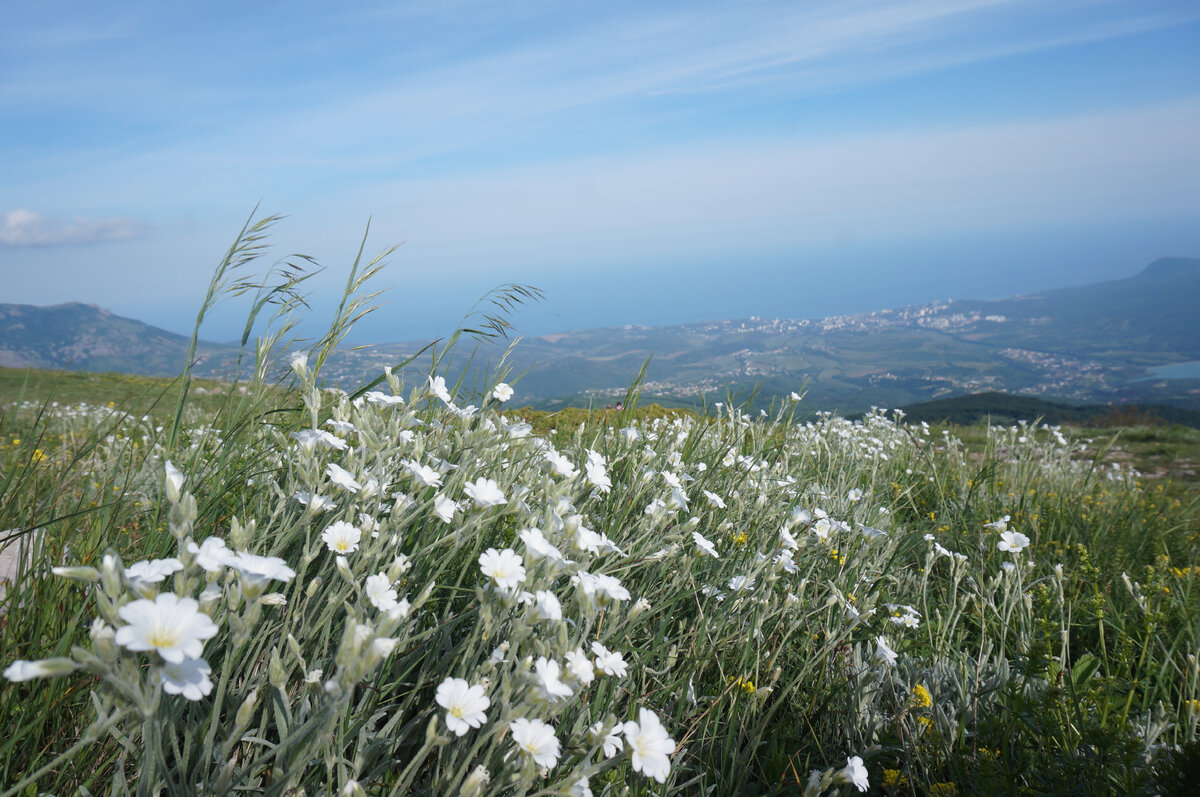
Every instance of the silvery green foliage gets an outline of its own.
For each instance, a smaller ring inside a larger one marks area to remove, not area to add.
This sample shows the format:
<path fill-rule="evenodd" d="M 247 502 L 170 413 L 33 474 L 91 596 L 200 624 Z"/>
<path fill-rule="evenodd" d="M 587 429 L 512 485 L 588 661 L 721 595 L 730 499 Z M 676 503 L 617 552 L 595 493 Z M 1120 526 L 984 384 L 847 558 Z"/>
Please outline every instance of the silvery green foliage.
<path fill-rule="evenodd" d="M 840 701 L 823 760 L 804 789 L 814 794 L 839 786 L 865 788 L 867 763 L 888 729 L 949 740 L 969 726 L 981 700 L 1015 677 L 1005 662 L 1006 636 L 1031 634 L 1028 584 L 1042 578 L 1061 592 L 1061 575 L 989 546 L 959 550 L 909 534 L 891 520 L 889 479 L 920 466 L 924 447 L 959 445 L 872 413 L 856 424 L 829 415 L 805 424 L 755 419 L 730 406 L 705 419 L 685 417 L 542 436 L 499 410 L 512 391 L 493 386 L 468 400 L 438 375 L 408 389 L 389 371 L 386 388 L 354 396 L 318 388 L 319 363 L 299 355 L 291 360 L 304 406 L 298 428 L 262 424 L 244 444 L 255 469 L 240 480 L 237 517 L 201 523 L 196 500 L 212 487 L 203 478 L 153 458 L 138 478 L 148 501 L 165 499 L 174 549 L 169 558 L 127 566 L 110 556 L 99 570 L 67 569 L 60 575 L 90 583 L 96 608 L 91 650 L 75 649 L 68 660 L 14 663 L 5 671 L 11 681 L 85 671 L 96 677 L 94 719 L 83 740 L 116 739 L 125 752 L 115 773 L 147 793 L 267 792 L 475 794 L 493 792 L 582 793 L 619 784 L 682 793 L 731 782 L 711 747 L 763 738 L 780 709 L 823 689 Z M 1053 457 L 1070 472 L 1070 444 L 1043 430 L 998 430 L 1013 468 L 1042 467 Z M 975 611 L 997 619 L 994 639 L 963 654 L 963 616 Z M 222 431 L 202 425 L 182 431 L 195 463 L 220 451 Z M 946 602 L 930 608 L 925 591 L 933 571 L 951 585 Z M 926 549 L 924 569 L 894 569 L 898 550 Z"/>

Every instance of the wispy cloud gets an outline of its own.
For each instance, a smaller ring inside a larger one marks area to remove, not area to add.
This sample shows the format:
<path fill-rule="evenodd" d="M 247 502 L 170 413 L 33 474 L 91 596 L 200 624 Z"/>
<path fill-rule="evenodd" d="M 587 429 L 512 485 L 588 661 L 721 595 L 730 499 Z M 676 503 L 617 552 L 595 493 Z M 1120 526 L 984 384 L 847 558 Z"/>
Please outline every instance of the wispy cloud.
<path fill-rule="evenodd" d="M 135 220 L 126 218 L 108 218 L 90 219 L 77 216 L 70 221 L 48 219 L 37 213 L 21 207 L 0 215 L 0 245 L 7 247 L 34 247 L 76 244 L 89 244 L 134 239 L 142 233 L 143 225 Z"/>

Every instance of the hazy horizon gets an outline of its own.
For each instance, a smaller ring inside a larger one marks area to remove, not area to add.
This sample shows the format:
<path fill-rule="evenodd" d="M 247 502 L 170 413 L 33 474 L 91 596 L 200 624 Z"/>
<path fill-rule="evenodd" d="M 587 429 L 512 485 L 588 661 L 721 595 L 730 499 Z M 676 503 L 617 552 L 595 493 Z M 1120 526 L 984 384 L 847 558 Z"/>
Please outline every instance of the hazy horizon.
<path fill-rule="evenodd" d="M 304 2 L 275 7 L 231 3 L 102 7 L 77 1 L 27 5 L 10 12 L 0 38 L 0 265 L 6 302 L 42 305 L 81 300 L 177 332 L 188 332 L 210 273 L 253 207 L 289 216 L 274 229 L 264 268 L 291 251 L 311 254 L 329 270 L 310 283 L 319 324 L 370 221 L 367 255 L 401 243 L 378 282 L 386 307 L 354 330 L 355 343 L 444 336 L 486 290 L 510 281 L 544 289 L 548 302 L 523 308 L 513 320 L 524 335 L 628 324 L 657 325 L 754 316 L 803 318 L 857 313 L 948 298 L 995 298 L 1131 276 L 1160 256 L 1200 256 L 1200 7 L 1184 2 L 1064 2 L 940 0 L 822 4 L 620 3 L 594 7 L 548 3 L 360 4 L 345 10 Z M 203 336 L 223 341 L 240 332 L 242 311 L 231 305 L 215 313 Z"/>

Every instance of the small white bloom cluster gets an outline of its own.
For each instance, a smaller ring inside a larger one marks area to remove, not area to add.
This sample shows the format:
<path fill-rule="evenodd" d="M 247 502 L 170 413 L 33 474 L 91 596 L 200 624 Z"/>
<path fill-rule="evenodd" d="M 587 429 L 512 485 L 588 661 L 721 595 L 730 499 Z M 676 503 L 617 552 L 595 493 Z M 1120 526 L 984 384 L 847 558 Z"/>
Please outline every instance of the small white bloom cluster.
<path fill-rule="evenodd" d="M 228 549 L 223 539 L 211 536 L 198 545 L 186 534 L 195 520 L 195 500 L 183 488 L 185 475 L 169 461 L 165 463 L 165 491 L 173 507 L 172 530 L 180 540 L 180 557 L 137 562 L 123 569 L 115 555 L 105 555 L 102 572 L 80 567 L 55 569 L 58 575 L 102 583 L 101 615 L 92 626 L 92 638 L 102 656 L 90 656 L 67 667 L 62 659 L 54 666 L 41 662 L 16 661 L 5 670 L 4 677 L 14 681 L 65 674 L 80 666 L 106 678 L 119 678 L 114 645 L 131 652 L 151 654 L 149 685 L 129 684 L 133 689 L 161 687 L 163 692 L 197 702 L 212 692 L 211 667 L 203 657 L 205 642 L 218 634 L 219 628 L 212 618 L 213 598 L 221 593 L 217 582 L 225 568 L 237 573 L 240 593 L 248 598 L 259 599 L 268 581 L 288 582 L 296 573 L 281 559 Z M 199 600 L 157 590 L 160 584 L 174 574 L 181 587 L 199 583 L 201 576 L 207 584 Z"/>

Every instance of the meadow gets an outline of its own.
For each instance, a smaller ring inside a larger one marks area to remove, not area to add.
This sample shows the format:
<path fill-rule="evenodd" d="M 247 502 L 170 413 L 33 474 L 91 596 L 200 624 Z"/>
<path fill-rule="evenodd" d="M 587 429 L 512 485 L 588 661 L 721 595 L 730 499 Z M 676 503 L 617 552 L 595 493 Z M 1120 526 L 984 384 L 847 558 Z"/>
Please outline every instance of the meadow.
<path fill-rule="evenodd" d="M 1199 769 L 1200 524 L 1193 487 L 1145 477 L 1113 453 L 1112 433 L 1029 424 L 960 430 L 911 423 L 880 410 L 853 422 L 825 414 L 802 421 L 803 399 L 752 414 L 720 402 L 697 414 L 639 410 L 636 382 L 620 411 L 555 416 L 517 411 L 521 383 L 500 364 L 487 384 L 455 383 L 454 345 L 463 335 L 504 333 L 502 315 L 482 313 L 429 355 L 429 377 L 406 385 L 390 372 L 350 393 L 322 388 L 319 367 L 369 301 L 362 289 L 375 264 L 353 269 L 342 308 L 326 336 L 299 346 L 288 338 L 296 275 L 254 294 L 278 299 L 270 329 L 247 355 L 246 388 L 197 397 L 188 377 L 99 402 L 60 401 L 25 384 L 0 418 L 0 522 L 27 562 L 0 602 L 0 719 L 0 794 L 760 794 L 1183 794 Z M 221 264 L 204 307 L 228 290 L 249 288 L 237 272 L 255 258 L 262 228 L 250 227 Z M 511 288 L 492 298 L 501 311 L 522 300 Z"/>

